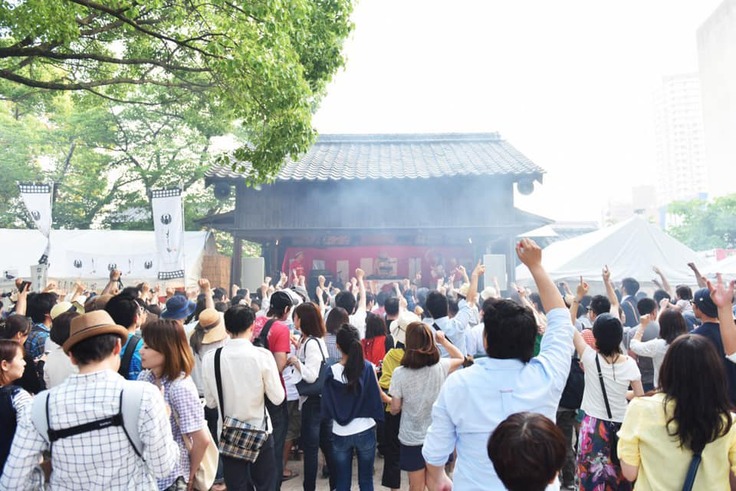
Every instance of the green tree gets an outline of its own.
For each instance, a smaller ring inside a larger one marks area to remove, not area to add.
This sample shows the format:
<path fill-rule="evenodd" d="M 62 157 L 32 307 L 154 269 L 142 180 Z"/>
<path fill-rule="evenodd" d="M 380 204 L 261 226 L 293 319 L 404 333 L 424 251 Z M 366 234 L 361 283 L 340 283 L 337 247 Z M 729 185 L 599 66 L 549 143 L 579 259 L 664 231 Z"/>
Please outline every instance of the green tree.
<path fill-rule="evenodd" d="M 736 248 L 736 193 L 717 198 L 710 202 L 699 200 L 672 203 L 667 210 L 674 216 L 674 222 L 678 224 L 668 228 L 668 232 L 674 237 L 696 250 L 703 250 L 715 248 Z"/>
<path fill-rule="evenodd" d="M 340 47 L 351 28 L 349 18 L 352 8 L 351 0 L 257 0 L 249 2 L 170 0 L 95 2 L 87 0 L 0 0 L 0 79 L 43 91 L 83 91 L 116 103 L 160 108 L 181 114 L 178 108 L 185 107 L 204 118 L 216 116 L 240 121 L 247 136 L 246 141 L 234 154 L 238 162 L 249 162 L 247 169 L 253 182 L 272 179 L 287 156 L 295 156 L 308 148 L 314 137 L 311 121 L 312 112 L 332 75 L 343 63 Z"/>

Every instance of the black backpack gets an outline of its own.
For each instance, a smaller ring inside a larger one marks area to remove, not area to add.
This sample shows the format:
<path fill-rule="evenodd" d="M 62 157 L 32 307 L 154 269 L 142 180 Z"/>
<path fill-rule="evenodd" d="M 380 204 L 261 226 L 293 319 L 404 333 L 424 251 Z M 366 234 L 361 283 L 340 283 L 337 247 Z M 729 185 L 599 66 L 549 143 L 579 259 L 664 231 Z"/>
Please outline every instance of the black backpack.
<path fill-rule="evenodd" d="M 575 355 L 571 359 L 571 365 L 570 370 L 565 387 L 562 393 L 559 406 L 568 409 L 579 409 L 581 406 L 585 384 L 585 379 L 583 370 L 580 365 L 580 361 Z"/>
<path fill-rule="evenodd" d="M 272 326 L 276 321 L 276 319 L 270 319 L 264 326 L 261 331 L 259 335 L 253 342 L 253 346 L 264 348 L 270 350 L 268 340 L 268 335 L 270 330 Z"/>

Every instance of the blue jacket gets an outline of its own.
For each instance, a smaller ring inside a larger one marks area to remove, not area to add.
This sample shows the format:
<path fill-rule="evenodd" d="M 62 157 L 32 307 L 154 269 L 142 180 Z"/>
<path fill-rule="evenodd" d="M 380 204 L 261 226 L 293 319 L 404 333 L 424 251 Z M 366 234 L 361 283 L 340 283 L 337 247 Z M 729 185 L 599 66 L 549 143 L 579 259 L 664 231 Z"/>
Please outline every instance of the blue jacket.
<path fill-rule="evenodd" d="M 332 369 L 328 369 L 327 377 L 322 391 L 321 404 L 321 411 L 323 419 L 332 419 L 342 426 L 346 425 L 356 418 L 364 417 L 372 418 L 376 421 L 384 421 L 384 409 L 380 396 L 380 392 L 373 366 L 365 360 L 363 373 L 359 382 L 357 391 L 349 390 L 347 384 L 335 379 Z"/>

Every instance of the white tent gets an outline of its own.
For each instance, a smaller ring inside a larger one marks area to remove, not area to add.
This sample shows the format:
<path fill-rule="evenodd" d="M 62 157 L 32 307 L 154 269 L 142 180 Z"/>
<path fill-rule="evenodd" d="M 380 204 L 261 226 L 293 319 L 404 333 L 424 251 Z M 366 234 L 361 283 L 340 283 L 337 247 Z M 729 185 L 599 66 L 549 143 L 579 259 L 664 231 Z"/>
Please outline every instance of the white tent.
<path fill-rule="evenodd" d="M 79 230 L 52 230 L 48 278 L 61 281 L 83 280 L 89 284 L 96 284 L 100 288 L 109 274 L 109 268 L 113 266 L 122 271 L 124 284 L 128 285 L 143 281 L 157 283 L 157 259 L 155 237 L 153 231 Z M 44 251 L 46 240 L 37 230 L 21 229 L 0 229 L 0 272 L 22 277 L 28 277 L 31 265 L 36 264 Z M 186 287 L 195 285 L 200 276 L 203 256 L 216 253 L 215 241 L 210 231 L 184 232 L 183 241 L 183 252 L 185 265 Z M 171 280 L 170 285 L 181 285 L 181 280 Z"/>
<path fill-rule="evenodd" d="M 700 269 L 703 274 L 708 276 L 720 273 L 732 279 L 736 276 L 736 254 L 711 264 Z"/>
<path fill-rule="evenodd" d="M 608 265 L 616 282 L 628 276 L 635 278 L 644 286 L 653 286 L 652 279 L 656 277 L 652 269 L 655 265 L 660 268 L 672 286 L 682 283 L 690 285 L 695 283 L 694 275 L 687 265 L 690 262 L 698 263 L 699 259 L 696 253 L 638 215 L 619 224 L 566 240 L 553 243 L 543 250 L 543 264 L 551 276 L 556 281 L 567 281 L 573 290 L 581 275 L 590 284 L 599 287 L 602 282 L 601 273 L 604 265 Z M 532 281 L 528 270 L 523 264 L 516 268 L 517 283 L 528 286 Z"/>

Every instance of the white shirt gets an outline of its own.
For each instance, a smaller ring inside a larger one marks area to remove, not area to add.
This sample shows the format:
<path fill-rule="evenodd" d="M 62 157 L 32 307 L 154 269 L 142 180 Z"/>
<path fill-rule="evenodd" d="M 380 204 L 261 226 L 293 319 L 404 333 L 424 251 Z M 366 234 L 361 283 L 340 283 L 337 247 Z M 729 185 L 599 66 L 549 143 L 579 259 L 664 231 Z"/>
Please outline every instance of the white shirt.
<path fill-rule="evenodd" d="M 365 338 L 366 322 L 366 318 L 367 314 L 366 309 L 358 308 L 355 313 L 349 316 L 349 323 L 354 326 L 358 330 L 361 340 Z"/>
<path fill-rule="evenodd" d="M 268 418 L 268 414 L 265 410 L 265 396 L 275 405 L 281 404 L 285 398 L 285 390 L 281 383 L 275 360 L 271 352 L 263 348 L 256 347 L 247 339 L 237 338 L 230 340 L 226 346 L 222 348 L 221 359 L 221 371 L 223 395 L 224 414 L 257 427 L 265 429 L 270 433 L 273 428 L 269 421 L 266 429 L 263 425 L 264 417 Z M 203 374 L 206 405 L 211 408 L 219 407 L 219 403 L 215 373 L 215 350 L 206 354 L 203 360 Z"/>
<path fill-rule="evenodd" d="M 68 355 L 64 352 L 62 348 L 55 343 L 46 341 L 46 347 L 49 351 L 44 366 L 44 380 L 46 387 L 50 389 L 59 385 L 67 379 L 71 375 L 79 373 L 78 367 L 72 363 Z"/>
<path fill-rule="evenodd" d="M 653 382 L 655 387 L 658 387 L 659 383 L 659 371 L 663 362 L 668 346 L 664 339 L 658 338 L 647 341 L 640 341 L 632 337 L 630 344 L 630 350 L 639 356 L 652 358 L 653 364 Z"/>
<path fill-rule="evenodd" d="M 608 417 L 595 360 L 598 353 L 587 345 L 581 359 L 585 374 L 585 386 L 581 408 L 589 415 L 598 419 L 607 421 L 622 422 L 624 418 L 627 406 L 626 394 L 631 381 L 640 380 L 641 376 L 639 369 L 633 358 L 623 355 L 624 361 L 610 365 L 602 356 L 598 356 L 612 417 Z"/>
<path fill-rule="evenodd" d="M 126 383 L 145 384 L 138 422 L 138 428 L 143 448 L 143 460 L 137 456 L 122 427 L 114 426 L 57 440 L 53 445 L 50 490 L 136 490 L 149 491 L 156 488 L 156 477 L 165 477 L 171 472 L 179 457 L 179 449 L 173 439 L 163 399 L 155 386 L 142 382 L 126 382 L 119 374 L 110 370 L 70 376 L 65 382 L 51 390 L 49 398 L 50 427 L 54 429 L 67 428 L 113 416 L 119 412 L 121 391 Z M 0 482 L 0 490 L 22 490 L 43 452 L 49 450 L 49 446 L 33 425 L 30 411 L 24 411 L 20 416 L 12 448 Z"/>

